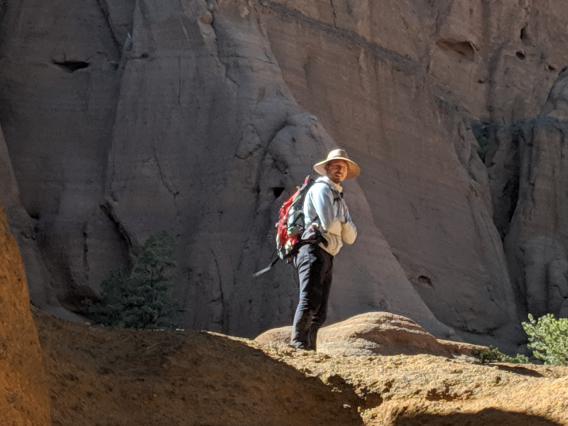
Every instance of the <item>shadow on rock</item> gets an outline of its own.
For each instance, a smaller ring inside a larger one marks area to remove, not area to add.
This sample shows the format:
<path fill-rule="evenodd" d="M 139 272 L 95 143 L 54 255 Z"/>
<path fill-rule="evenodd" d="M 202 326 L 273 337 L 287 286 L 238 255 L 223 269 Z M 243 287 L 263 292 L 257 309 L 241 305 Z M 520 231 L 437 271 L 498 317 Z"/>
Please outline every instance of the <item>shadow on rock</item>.
<path fill-rule="evenodd" d="M 437 426 L 452 426 L 456 425 L 465 426 L 485 426 L 489 425 L 510 426 L 561 426 L 560 424 L 550 420 L 535 416 L 519 413 L 510 412 L 493 409 L 485 409 L 476 413 L 460 413 L 445 415 L 425 414 L 421 414 L 411 417 L 405 417 L 397 419 L 393 424 L 397 426 L 416 426 L 420 425 Z"/>
<path fill-rule="evenodd" d="M 308 377 L 292 367 L 272 359 L 259 350 L 240 340 L 213 333 L 195 332 L 113 330 L 67 323 L 40 314 L 37 322 L 49 372 L 50 389 L 53 406 L 53 420 L 56 425 L 97 424 L 145 425 L 185 425 L 189 424 L 232 425 L 262 424 L 267 425 L 313 424 L 340 425 L 363 425 L 355 405 L 345 404 L 344 395 L 336 393 L 317 378 Z"/>
<path fill-rule="evenodd" d="M 533 377 L 543 377 L 543 375 L 537 371 L 533 370 L 533 369 L 520 366 L 495 364 L 497 365 L 495 365 L 499 370 L 511 372 L 517 374 Z"/>

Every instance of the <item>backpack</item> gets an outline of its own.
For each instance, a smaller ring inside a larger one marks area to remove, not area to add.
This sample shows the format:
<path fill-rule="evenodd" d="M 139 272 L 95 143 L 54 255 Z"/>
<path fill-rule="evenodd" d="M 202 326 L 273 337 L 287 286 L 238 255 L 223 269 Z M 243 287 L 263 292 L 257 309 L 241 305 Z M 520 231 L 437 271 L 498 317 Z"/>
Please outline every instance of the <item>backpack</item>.
<path fill-rule="evenodd" d="M 278 222 L 275 223 L 276 233 L 276 256 L 268 267 L 261 270 L 252 275 L 257 277 L 269 271 L 278 260 L 285 260 L 290 263 L 300 247 L 301 237 L 305 228 L 305 221 L 303 207 L 306 194 L 315 181 L 309 174 L 301 186 L 283 203 L 279 210 Z"/>
<path fill-rule="evenodd" d="M 301 237 L 305 229 L 305 222 L 303 208 L 305 197 L 309 189 L 315 181 L 309 174 L 305 179 L 303 184 L 297 190 L 282 206 L 279 211 L 279 219 L 275 226 L 277 230 L 276 235 L 276 253 L 281 260 L 285 260 L 289 263 L 298 250 Z"/>

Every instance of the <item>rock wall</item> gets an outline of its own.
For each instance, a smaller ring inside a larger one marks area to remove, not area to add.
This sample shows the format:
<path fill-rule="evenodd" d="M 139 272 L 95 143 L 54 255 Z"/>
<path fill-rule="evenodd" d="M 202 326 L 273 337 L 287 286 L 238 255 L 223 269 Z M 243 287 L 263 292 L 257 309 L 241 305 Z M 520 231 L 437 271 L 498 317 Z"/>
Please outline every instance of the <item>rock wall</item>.
<path fill-rule="evenodd" d="M 560 225 L 543 234 L 540 225 L 561 213 L 559 204 L 544 200 L 536 208 L 543 212 L 534 225 L 513 216 L 530 197 L 522 197 L 526 169 L 537 156 L 519 148 L 519 127 L 560 108 L 546 99 L 564 64 L 568 64 L 563 27 L 568 11 L 561 1 L 465 2 L 364 1 L 338 0 L 219 1 L 185 0 L 174 5 L 150 0 L 125 1 L 119 6 L 105 0 L 75 2 L 64 0 L 48 5 L 37 0 L 7 0 L 0 28 L 0 122 L 5 132 L 10 164 L 19 188 L 20 221 L 11 220 L 20 235 L 31 229 L 26 259 L 34 303 L 52 310 L 78 310 L 81 298 L 93 296 L 105 275 L 127 262 L 129 253 L 151 234 L 165 229 L 176 237 L 178 266 L 176 295 L 185 307 L 184 325 L 247 335 L 290 321 L 296 295 L 291 271 L 283 267 L 256 281 L 250 274 L 268 263 L 272 249 L 272 225 L 280 204 L 331 146 L 344 146 L 364 168 L 360 180 L 346 184 L 348 201 L 360 230 L 360 240 L 339 256 L 329 319 L 336 320 L 370 310 L 387 310 L 413 318 L 437 335 L 459 334 L 473 341 L 517 342 L 519 315 L 534 308 L 564 312 L 565 285 L 564 262 L 565 241 L 558 237 Z M 544 148 L 527 134 L 524 140 L 538 154 Z M 561 167 L 560 142 L 549 153 Z M 536 189 L 555 198 L 559 190 Z"/>
<path fill-rule="evenodd" d="M 44 370 L 37 332 L 29 307 L 29 296 L 23 266 L 16 243 L 9 231 L 4 213 L 0 208 L 0 414 L 3 424 L 24 425 L 51 425 L 47 380 Z"/>
<path fill-rule="evenodd" d="M 537 118 L 520 123 L 512 130 L 505 130 L 499 147 L 494 154 L 495 164 L 494 173 L 510 186 L 513 180 L 517 186 L 515 196 L 517 200 L 505 240 L 511 265 L 512 276 L 514 276 L 523 311 L 539 315 L 552 312 L 562 317 L 568 317 L 568 224 L 565 218 L 568 211 L 568 199 L 563 188 L 568 178 L 566 163 L 567 149 L 565 139 L 568 129 L 566 101 L 568 93 L 566 89 L 568 74 L 564 70 L 558 78 L 541 113 Z M 503 172 L 511 161 L 510 156 L 515 158 L 516 173 L 511 176 Z"/>
<path fill-rule="evenodd" d="M 497 164 L 492 153 L 497 149 L 499 131 L 510 139 L 520 124 L 538 118 L 555 79 L 568 59 L 561 45 L 566 37 L 561 29 L 568 12 L 561 2 L 436 2 L 435 6 L 414 2 L 342 2 L 263 1 L 267 12 L 272 44 L 287 83 L 302 106 L 316 113 L 335 140 L 362 158 L 365 173 L 359 180 L 373 211 L 373 215 L 411 281 L 439 319 L 471 334 L 485 333 L 515 317 L 515 304 L 523 318 L 532 297 L 519 289 L 521 268 L 512 256 L 521 242 L 507 243 L 505 251 L 501 240 L 510 233 L 511 213 L 517 202 L 510 193 L 518 192 L 520 161 L 516 150 L 507 150 L 508 165 Z M 532 275 L 529 285 L 538 290 L 546 287 L 543 277 Z M 551 204 L 539 206 L 544 216 L 558 214 L 558 208 Z M 551 154 L 561 161 L 557 147 Z M 551 306 L 551 312 L 559 313 L 558 306 Z M 516 333 L 507 327 L 503 334 Z M 537 269 L 546 267 L 538 260 Z M 535 150 L 546 149 L 536 143 Z M 499 170 L 508 176 L 497 176 Z"/>

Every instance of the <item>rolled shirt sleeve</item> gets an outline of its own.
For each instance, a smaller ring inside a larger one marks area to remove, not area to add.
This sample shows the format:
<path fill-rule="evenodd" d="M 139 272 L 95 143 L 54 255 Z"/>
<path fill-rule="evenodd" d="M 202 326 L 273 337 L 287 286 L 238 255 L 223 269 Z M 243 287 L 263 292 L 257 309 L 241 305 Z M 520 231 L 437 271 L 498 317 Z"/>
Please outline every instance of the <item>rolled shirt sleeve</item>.
<path fill-rule="evenodd" d="M 354 223 L 350 220 L 349 220 L 342 225 L 342 234 L 341 234 L 343 242 L 349 245 L 353 244 L 355 241 L 357 237 L 357 229 Z"/>

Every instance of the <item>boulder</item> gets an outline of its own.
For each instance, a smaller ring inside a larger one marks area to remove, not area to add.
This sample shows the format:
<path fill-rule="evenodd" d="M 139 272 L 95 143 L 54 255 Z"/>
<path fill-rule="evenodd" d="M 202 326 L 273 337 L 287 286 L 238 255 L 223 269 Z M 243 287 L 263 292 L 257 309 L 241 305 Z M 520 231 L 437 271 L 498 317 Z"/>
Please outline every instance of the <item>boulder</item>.
<path fill-rule="evenodd" d="M 318 350 L 328 354 L 349 355 L 363 355 L 428 354 L 446 356 L 451 355 L 443 345 L 439 344 L 436 338 L 415 322 L 405 317 L 385 312 L 371 312 L 352 317 L 344 321 L 327 326 L 320 331 L 318 339 L 321 343 Z"/>
<path fill-rule="evenodd" d="M 437 339 L 414 321 L 406 317 L 386 312 L 368 312 L 328 326 L 322 327 L 318 335 L 318 352 L 333 355 L 352 355 L 356 356 L 377 355 L 406 355 L 427 354 L 450 357 L 463 355 L 472 356 L 478 351 L 485 349 L 485 347 L 461 342 Z M 256 337 L 255 341 L 267 345 L 287 345 L 290 339 L 291 327 L 287 326 L 268 330 Z"/>
<path fill-rule="evenodd" d="M 257 336 L 254 340 L 262 344 L 273 345 L 271 344 L 282 345 L 286 345 L 289 343 L 291 334 L 292 326 L 284 326 L 277 328 L 271 329 L 264 332 Z"/>

